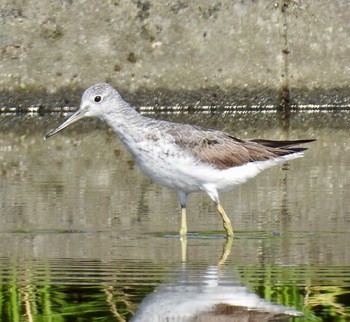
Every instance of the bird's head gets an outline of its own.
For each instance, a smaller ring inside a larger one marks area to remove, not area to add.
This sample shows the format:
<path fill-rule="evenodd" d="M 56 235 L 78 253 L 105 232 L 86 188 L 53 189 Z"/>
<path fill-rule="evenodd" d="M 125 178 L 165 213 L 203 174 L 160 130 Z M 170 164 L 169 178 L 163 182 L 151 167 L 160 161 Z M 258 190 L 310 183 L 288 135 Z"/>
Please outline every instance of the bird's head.
<path fill-rule="evenodd" d="M 55 129 L 49 132 L 45 137 L 46 140 L 59 132 L 71 124 L 85 117 L 95 117 L 102 118 L 114 109 L 119 106 L 126 103 L 121 99 L 119 94 L 111 85 L 104 83 L 99 83 L 88 88 L 84 93 L 81 101 L 80 108 L 72 115 L 68 119 Z"/>

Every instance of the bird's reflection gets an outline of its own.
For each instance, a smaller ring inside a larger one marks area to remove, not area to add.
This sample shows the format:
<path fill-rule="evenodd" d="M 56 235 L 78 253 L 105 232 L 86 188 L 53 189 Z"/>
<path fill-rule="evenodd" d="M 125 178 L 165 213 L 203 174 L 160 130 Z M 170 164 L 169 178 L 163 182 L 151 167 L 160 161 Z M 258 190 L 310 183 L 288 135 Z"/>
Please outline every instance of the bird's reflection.
<path fill-rule="evenodd" d="M 232 266 L 225 263 L 230 253 L 233 242 L 233 238 L 227 238 L 223 247 L 223 252 L 217 264 L 212 266 L 200 266 L 186 262 L 186 252 L 187 240 L 182 238 L 182 262 L 178 269 L 173 273 L 173 281 L 169 283 L 165 283 L 161 285 L 152 293 L 145 297 L 131 321 L 138 322 L 155 321 L 179 321 L 183 322 L 188 321 L 266 321 L 283 321 L 292 316 L 299 316 L 300 312 L 284 306 L 271 303 L 261 298 L 256 294 L 252 292 L 245 286 L 241 284 L 238 272 Z"/>

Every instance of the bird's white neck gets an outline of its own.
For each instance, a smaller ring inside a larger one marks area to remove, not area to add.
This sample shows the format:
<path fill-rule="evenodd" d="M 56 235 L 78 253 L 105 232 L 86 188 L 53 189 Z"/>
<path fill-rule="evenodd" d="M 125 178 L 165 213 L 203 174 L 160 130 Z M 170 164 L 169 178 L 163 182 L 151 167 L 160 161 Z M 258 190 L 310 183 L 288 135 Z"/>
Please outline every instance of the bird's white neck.
<path fill-rule="evenodd" d="M 124 145 L 130 150 L 131 146 L 135 141 L 142 140 L 143 135 L 145 131 L 145 127 L 144 126 L 148 119 L 140 114 L 133 108 L 127 104 L 121 107 L 117 110 L 109 111 L 109 113 L 105 113 L 102 118 L 114 131 Z"/>

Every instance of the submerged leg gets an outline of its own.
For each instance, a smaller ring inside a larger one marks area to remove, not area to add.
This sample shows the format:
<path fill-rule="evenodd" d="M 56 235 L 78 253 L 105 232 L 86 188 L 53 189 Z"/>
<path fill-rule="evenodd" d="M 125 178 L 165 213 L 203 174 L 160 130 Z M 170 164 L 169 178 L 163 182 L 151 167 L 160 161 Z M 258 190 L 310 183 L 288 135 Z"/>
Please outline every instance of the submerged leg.
<path fill-rule="evenodd" d="M 181 205 L 181 221 L 180 236 L 182 237 L 186 237 L 187 233 L 187 224 L 186 205 L 188 196 L 186 193 L 179 191 L 178 190 L 178 194 Z"/>
<path fill-rule="evenodd" d="M 182 263 L 185 263 L 187 259 L 187 238 L 188 237 L 184 236 L 180 238 L 181 246 L 181 259 Z"/>
<path fill-rule="evenodd" d="M 230 254 L 232 248 L 233 242 L 233 236 L 228 236 L 226 240 L 224 245 L 222 254 L 220 259 L 218 263 L 220 265 L 226 264 L 225 263 L 227 259 Z"/>
<path fill-rule="evenodd" d="M 217 208 L 217 209 L 222 219 L 224 228 L 226 232 L 227 236 L 232 236 L 234 235 L 231 222 L 226 213 L 225 212 L 224 208 L 221 205 L 219 201 L 216 202 Z"/>

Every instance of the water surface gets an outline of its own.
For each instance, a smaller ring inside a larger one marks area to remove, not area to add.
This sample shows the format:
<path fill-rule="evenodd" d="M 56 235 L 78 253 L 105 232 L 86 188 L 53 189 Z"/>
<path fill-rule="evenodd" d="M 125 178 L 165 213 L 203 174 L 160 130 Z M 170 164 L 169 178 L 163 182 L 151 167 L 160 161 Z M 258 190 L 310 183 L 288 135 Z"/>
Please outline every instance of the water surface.
<path fill-rule="evenodd" d="M 259 321 L 271 319 L 295 321 L 348 321 L 350 312 L 350 254 L 349 249 L 350 215 L 350 150 L 348 113 L 302 113 L 294 117 L 288 134 L 282 132 L 274 115 L 261 113 L 209 114 L 180 115 L 157 115 L 161 117 L 224 130 L 244 138 L 317 138 L 304 157 L 267 170 L 238 189 L 221 195 L 221 201 L 233 223 L 236 234 L 231 245 L 225 238 L 221 222 L 210 199 L 202 194 L 191 195 L 188 206 L 188 224 L 190 235 L 185 244 L 176 236 L 180 225 L 180 210 L 176 193 L 154 184 L 140 173 L 130 156 L 111 132 L 101 122 L 86 120 L 46 141 L 42 139 L 48 130 L 57 126 L 65 117 L 58 116 L 2 115 L 0 122 L 0 321 L 121 321 L 133 319 L 137 321 L 157 321 L 154 314 L 163 314 L 161 309 L 185 320 L 197 308 L 197 321 L 215 321 L 221 315 L 246 317 L 255 313 Z"/>

